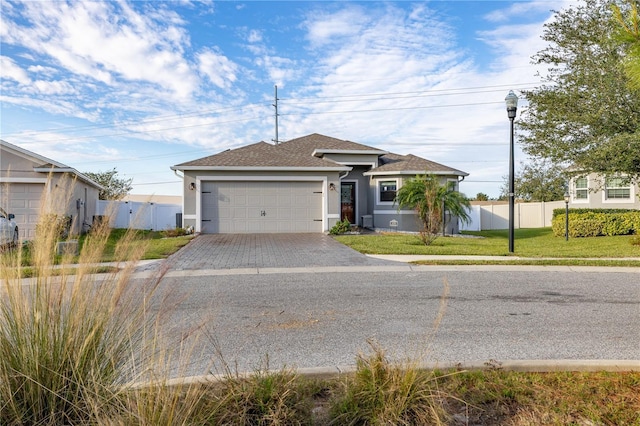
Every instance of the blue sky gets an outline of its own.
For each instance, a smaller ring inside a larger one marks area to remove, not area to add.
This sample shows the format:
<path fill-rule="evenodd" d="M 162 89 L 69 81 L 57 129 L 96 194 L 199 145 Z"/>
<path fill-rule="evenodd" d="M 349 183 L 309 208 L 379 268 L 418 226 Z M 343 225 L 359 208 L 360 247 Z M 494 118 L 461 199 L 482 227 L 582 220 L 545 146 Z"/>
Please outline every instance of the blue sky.
<path fill-rule="evenodd" d="M 98 2 L 30 1 L 22 3 L 2 0 L 0 17 L 1 139 L 89 173 L 116 168 L 121 176 L 133 178 L 133 193 L 179 195 L 180 179 L 168 168 L 173 165 L 255 142 L 275 139 L 274 86 L 278 85 L 280 141 L 315 133 L 350 140 L 401 154 L 411 153 L 470 173 L 460 190 L 471 197 L 480 191 L 496 197 L 508 172 L 509 126 L 503 99 L 509 91 L 532 89 L 541 83 L 530 57 L 545 46 L 540 37 L 554 10 L 576 3 L 557 1 L 512 2 L 506 1 L 360 2 L 237 1 L 209 2 L 170 1 Z M 516 149 L 516 164 L 526 161 L 526 157 Z"/>

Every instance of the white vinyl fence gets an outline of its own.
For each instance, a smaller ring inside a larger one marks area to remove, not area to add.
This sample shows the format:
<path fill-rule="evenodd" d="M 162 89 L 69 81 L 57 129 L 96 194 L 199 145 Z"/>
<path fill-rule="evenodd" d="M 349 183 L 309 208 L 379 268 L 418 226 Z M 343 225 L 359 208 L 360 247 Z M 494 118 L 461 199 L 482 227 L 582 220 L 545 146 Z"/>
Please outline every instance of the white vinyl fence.
<path fill-rule="evenodd" d="M 514 207 L 514 228 L 535 228 L 550 227 L 554 209 L 566 207 L 564 201 L 555 201 L 551 202 L 516 203 Z M 470 224 L 464 224 L 460 223 L 460 229 L 471 231 L 509 229 L 509 204 L 489 204 L 487 205 L 473 205 L 470 212 L 471 220 Z"/>
<path fill-rule="evenodd" d="M 98 200 L 96 211 L 98 216 L 107 216 L 112 228 L 128 228 L 154 230 L 162 230 L 173 229 L 181 225 L 181 216 L 178 221 L 177 215 L 182 213 L 182 206 L 175 204 L 165 204 L 141 202 L 123 201 Z"/>

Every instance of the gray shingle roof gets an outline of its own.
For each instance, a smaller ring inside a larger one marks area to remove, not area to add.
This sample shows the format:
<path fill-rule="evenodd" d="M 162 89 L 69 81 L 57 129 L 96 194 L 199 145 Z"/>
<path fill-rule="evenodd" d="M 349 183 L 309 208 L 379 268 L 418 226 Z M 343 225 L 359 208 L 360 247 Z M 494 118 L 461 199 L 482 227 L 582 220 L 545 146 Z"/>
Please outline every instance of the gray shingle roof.
<path fill-rule="evenodd" d="M 468 173 L 410 154 L 406 155 L 401 155 L 392 153 L 388 153 L 380 157 L 380 166 L 370 171 L 368 174 L 390 174 L 394 173 L 407 174 L 422 174 L 426 172 L 438 174 L 449 174 L 467 176 Z"/>
<path fill-rule="evenodd" d="M 318 167 L 322 168 L 333 167 L 342 167 L 337 162 L 313 156 L 313 152 L 318 149 L 358 151 L 373 151 L 385 152 L 371 147 L 353 142 L 341 140 L 318 134 L 312 134 L 307 136 L 295 139 L 275 145 L 264 142 L 260 142 L 176 165 L 174 168 L 179 169 L 186 167 L 287 167 Z"/>
<path fill-rule="evenodd" d="M 295 152 L 312 154 L 313 152 L 318 150 L 333 151 L 376 151 L 382 153 L 386 152 L 379 149 L 358 143 L 326 136 L 315 133 L 307 136 L 294 139 L 280 144 L 281 148 Z"/>
<path fill-rule="evenodd" d="M 368 173 L 400 174 L 405 173 L 423 173 L 427 171 L 434 173 L 443 173 L 467 176 L 467 173 L 412 155 L 405 156 L 391 153 L 369 146 L 354 142 L 334 138 L 315 133 L 275 145 L 264 142 L 260 142 L 176 165 L 172 169 L 221 168 L 342 168 L 348 170 L 349 168 L 328 159 L 312 155 L 317 152 L 336 152 L 345 151 L 353 153 L 360 151 L 367 153 L 380 155 L 380 166 Z"/>

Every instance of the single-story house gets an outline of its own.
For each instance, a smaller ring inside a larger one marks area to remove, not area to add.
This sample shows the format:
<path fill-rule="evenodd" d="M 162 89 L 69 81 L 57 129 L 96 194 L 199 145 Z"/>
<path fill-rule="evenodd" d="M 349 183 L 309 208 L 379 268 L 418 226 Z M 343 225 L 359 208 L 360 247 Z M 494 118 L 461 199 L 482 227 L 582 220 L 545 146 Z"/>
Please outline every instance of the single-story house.
<path fill-rule="evenodd" d="M 584 176 L 572 177 L 569 182 L 570 208 L 577 208 L 620 209 L 640 209 L 640 187 L 638 183 L 634 183 L 629 181 L 622 176 L 611 176 L 606 178 L 601 175 L 595 173 L 591 173 Z"/>
<path fill-rule="evenodd" d="M 96 213 L 96 206 L 101 186 L 73 168 L 0 139 L 0 205 L 9 213 L 15 214 L 21 240 L 30 240 L 34 238 L 40 212 L 42 196 L 64 178 L 71 178 L 75 180 L 70 200 L 66 208 L 56 213 L 71 218 L 72 227 L 70 233 L 79 234 L 88 230 Z"/>
<path fill-rule="evenodd" d="M 414 210 L 399 210 L 394 203 L 396 192 L 406 180 L 425 173 L 437 175 L 454 190 L 458 190 L 458 184 L 468 173 L 412 155 L 400 155 L 362 144 L 317 134 L 313 134 L 276 144 L 260 142 L 180 164 L 171 167 L 176 173 L 181 172 L 183 179 L 183 225 L 201 233 L 258 233 L 327 232 L 341 219 L 363 227 L 391 229 L 402 231 L 417 231 L 420 227 Z M 458 233 L 457 218 L 451 218 L 447 223 L 447 232 Z"/>

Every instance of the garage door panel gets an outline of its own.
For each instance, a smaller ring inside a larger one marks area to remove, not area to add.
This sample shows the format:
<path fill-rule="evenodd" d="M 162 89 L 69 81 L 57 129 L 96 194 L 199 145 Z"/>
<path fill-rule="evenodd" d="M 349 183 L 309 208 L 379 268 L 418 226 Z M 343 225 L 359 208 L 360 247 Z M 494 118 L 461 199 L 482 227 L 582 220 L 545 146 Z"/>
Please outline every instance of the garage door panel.
<path fill-rule="evenodd" d="M 295 218 L 296 217 L 294 214 L 293 210 L 294 209 L 281 207 L 277 209 L 277 211 L 278 217 L 284 220 L 291 220 Z"/>
<path fill-rule="evenodd" d="M 276 208 L 281 205 L 282 205 L 282 203 L 277 196 L 266 196 L 262 198 L 264 199 L 262 204 L 266 207 L 264 208 Z"/>
<path fill-rule="evenodd" d="M 202 224 L 201 229 L 203 233 L 255 233 L 322 232 L 322 181 L 291 182 L 273 181 L 213 181 L 203 183 L 201 209 Z M 213 203 L 205 200 L 205 192 L 217 193 L 217 202 Z"/>
<path fill-rule="evenodd" d="M 235 207 L 235 206 L 229 209 L 231 213 L 228 217 L 230 218 L 234 218 L 238 220 L 242 220 L 247 218 L 250 217 L 248 210 L 246 207 Z"/>

